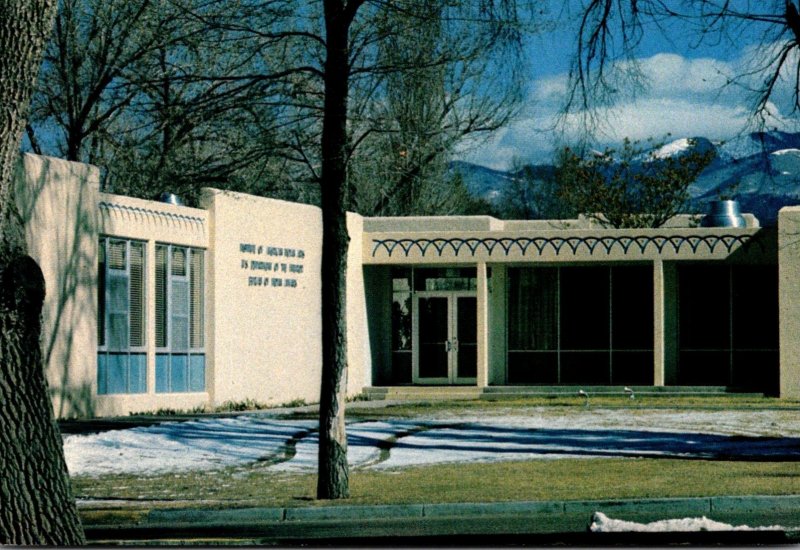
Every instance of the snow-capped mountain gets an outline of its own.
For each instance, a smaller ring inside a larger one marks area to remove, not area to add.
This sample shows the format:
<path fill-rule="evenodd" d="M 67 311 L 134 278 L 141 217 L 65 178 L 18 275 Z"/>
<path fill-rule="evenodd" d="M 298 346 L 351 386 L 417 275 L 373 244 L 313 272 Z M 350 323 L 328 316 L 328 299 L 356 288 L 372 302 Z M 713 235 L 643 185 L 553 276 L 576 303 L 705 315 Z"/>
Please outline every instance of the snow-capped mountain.
<path fill-rule="evenodd" d="M 654 154 L 659 158 L 684 154 L 693 149 L 703 151 L 714 148 L 716 155 L 712 162 L 689 188 L 691 198 L 689 209 L 699 212 L 707 211 L 707 202 L 721 197 L 738 199 L 743 211 L 755 214 L 763 225 L 775 225 L 779 208 L 788 205 L 800 204 L 800 134 L 773 131 L 745 134 L 724 142 L 713 142 L 703 137 L 680 138 L 661 146 Z M 499 206 L 502 198 L 515 174 L 511 172 L 499 171 L 464 162 L 454 162 L 450 169 L 459 173 L 468 189 L 473 195 L 484 199 L 494 206 Z M 554 170 L 551 165 L 537 165 L 530 168 L 545 177 Z"/>

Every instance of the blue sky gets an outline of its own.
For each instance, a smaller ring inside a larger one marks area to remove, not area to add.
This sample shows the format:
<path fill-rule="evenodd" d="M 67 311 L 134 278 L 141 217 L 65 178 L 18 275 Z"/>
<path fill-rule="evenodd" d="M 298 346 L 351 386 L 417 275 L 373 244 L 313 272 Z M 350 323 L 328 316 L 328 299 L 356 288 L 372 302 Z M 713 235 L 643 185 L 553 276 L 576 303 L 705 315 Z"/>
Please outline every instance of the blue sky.
<path fill-rule="evenodd" d="M 752 100 L 741 87 L 725 86 L 729 76 L 739 74 L 752 62 L 765 28 L 750 28 L 716 44 L 698 44 L 697 36 L 686 24 L 670 23 L 666 30 L 667 36 L 653 28 L 647 29 L 638 57 L 648 81 L 648 88 L 634 97 L 624 94 L 614 109 L 604 112 L 608 122 L 598 137 L 598 146 L 618 143 L 625 137 L 644 140 L 651 137 L 658 140 L 697 136 L 718 140 L 728 139 L 753 127 L 748 127 Z M 575 47 L 575 27 L 562 21 L 559 27 L 530 38 L 527 46 L 530 79 L 526 99 L 517 120 L 479 145 L 463 153 L 463 159 L 497 169 L 508 169 L 515 160 L 526 162 L 548 162 L 556 145 L 577 139 L 577 129 L 567 127 L 564 142 L 550 129 L 563 102 L 569 66 Z M 781 108 L 781 98 L 787 98 L 788 86 L 785 82 L 776 94 L 775 118 L 769 125 L 782 129 L 797 130 L 787 108 Z"/>

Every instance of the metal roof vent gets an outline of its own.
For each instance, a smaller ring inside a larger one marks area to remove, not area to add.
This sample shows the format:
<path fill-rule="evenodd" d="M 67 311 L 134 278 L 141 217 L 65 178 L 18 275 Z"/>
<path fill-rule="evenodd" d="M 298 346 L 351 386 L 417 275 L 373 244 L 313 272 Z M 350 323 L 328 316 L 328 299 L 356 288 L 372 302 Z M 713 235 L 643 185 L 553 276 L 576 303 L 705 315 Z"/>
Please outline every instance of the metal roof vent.
<path fill-rule="evenodd" d="M 173 193 L 163 192 L 159 197 L 159 201 L 161 202 L 178 206 L 184 206 L 184 202 L 181 197 Z"/>
<path fill-rule="evenodd" d="M 746 228 L 746 222 L 741 213 L 738 201 L 734 200 L 719 200 L 710 202 L 710 212 L 701 219 L 701 227 L 721 227 L 742 228 Z"/>

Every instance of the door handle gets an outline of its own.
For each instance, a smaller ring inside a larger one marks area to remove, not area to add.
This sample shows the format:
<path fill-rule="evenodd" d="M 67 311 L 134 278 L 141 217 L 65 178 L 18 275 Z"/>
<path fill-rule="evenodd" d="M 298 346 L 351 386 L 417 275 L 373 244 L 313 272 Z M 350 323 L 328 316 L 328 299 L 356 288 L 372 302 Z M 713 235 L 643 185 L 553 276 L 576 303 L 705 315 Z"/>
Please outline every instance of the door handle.
<path fill-rule="evenodd" d="M 452 345 L 452 350 L 454 351 L 458 351 L 459 347 L 459 344 L 457 339 L 454 339 Z"/>
<path fill-rule="evenodd" d="M 445 342 L 446 352 L 448 352 L 452 351 L 452 344 L 450 340 L 448 340 Z"/>

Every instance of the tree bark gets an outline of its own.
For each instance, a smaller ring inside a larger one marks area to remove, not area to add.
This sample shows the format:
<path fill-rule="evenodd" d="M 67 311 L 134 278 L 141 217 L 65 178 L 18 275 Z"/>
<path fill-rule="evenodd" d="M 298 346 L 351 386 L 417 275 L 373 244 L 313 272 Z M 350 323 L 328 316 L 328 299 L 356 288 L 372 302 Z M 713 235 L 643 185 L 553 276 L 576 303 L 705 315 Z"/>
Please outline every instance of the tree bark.
<path fill-rule="evenodd" d="M 84 534 L 70 490 L 60 434 L 54 419 L 46 382 L 40 345 L 41 327 L 40 319 L 45 287 L 42 273 L 35 261 L 27 256 L 23 226 L 14 206 L 12 179 L 19 154 L 19 145 L 44 46 L 51 28 L 56 6 L 54 0 L 7 0 L 0 3 L 0 450 L 0 544 L 24 545 L 43 544 L 70 546 L 85 544 Z"/>
<path fill-rule="evenodd" d="M 326 32 L 326 59 L 324 67 L 324 85 L 325 93 L 322 136 L 321 204 L 323 223 L 322 268 L 322 372 L 320 406 L 319 465 L 317 497 L 321 499 L 349 498 L 349 470 L 347 460 L 347 442 L 345 426 L 345 409 L 347 374 L 346 278 L 349 237 L 346 222 L 347 200 L 347 100 L 349 75 L 348 40 L 349 28 L 356 8 L 339 0 L 324 0 Z"/>

